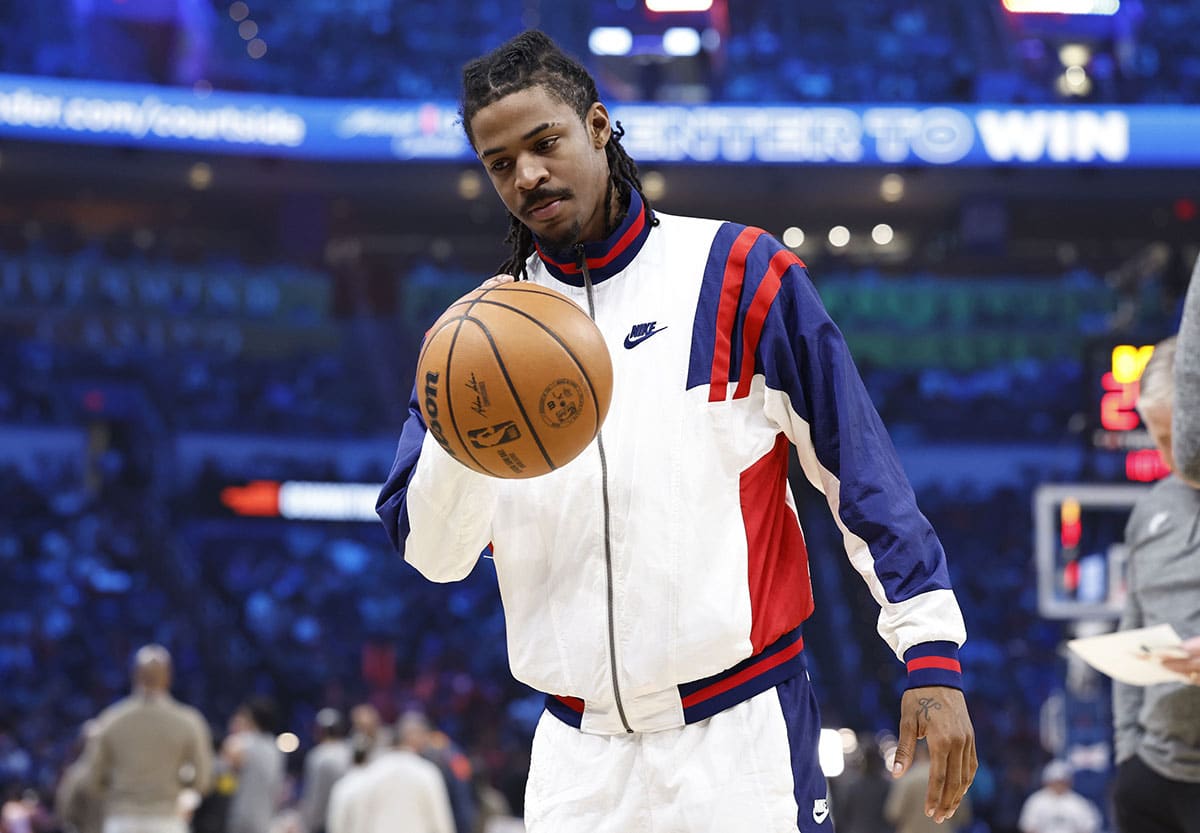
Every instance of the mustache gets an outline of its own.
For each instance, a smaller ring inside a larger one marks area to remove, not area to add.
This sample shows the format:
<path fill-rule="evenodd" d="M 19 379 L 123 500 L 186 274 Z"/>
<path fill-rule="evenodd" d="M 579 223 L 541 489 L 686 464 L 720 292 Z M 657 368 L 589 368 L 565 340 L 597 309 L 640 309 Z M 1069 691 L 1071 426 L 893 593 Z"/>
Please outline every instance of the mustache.
<path fill-rule="evenodd" d="M 557 199 L 568 199 L 573 197 L 573 192 L 569 189 L 564 188 L 560 189 L 539 189 L 527 195 L 522 203 L 522 213 L 527 213 L 538 205 Z"/>

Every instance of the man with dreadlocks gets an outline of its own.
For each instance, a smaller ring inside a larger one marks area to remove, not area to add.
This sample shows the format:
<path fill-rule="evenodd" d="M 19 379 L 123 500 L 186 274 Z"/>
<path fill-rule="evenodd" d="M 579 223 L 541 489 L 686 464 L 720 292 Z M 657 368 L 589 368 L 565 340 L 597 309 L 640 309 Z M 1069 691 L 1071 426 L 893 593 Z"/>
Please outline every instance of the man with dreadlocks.
<path fill-rule="evenodd" d="M 966 635 L 941 545 L 921 512 L 839 332 L 827 315 L 802 263 L 767 233 L 736 224 L 653 212 L 590 74 L 541 33 L 528 31 L 465 67 L 462 115 L 467 135 L 511 217 L 512 254 L 486 286 L 517 278 L 556 288 L 588 310 L 606 337 L 614 362 L 614 397 L 601 435 L 580 457 L 555 472 L 525 481 L 488 478 L 458 464 L 427 434 L 415 399 L 377 508 L 395 547 L 432 581 L 462 580 L 491 541 L 505 611 L 510 664 L 515 677 L 548 695 L 535 735 L 526 794 L 526 824 L 532 833 L 716 833 L 832 830 L 831 811 L 816 751 L 820 725 L 800 630 L 813 608 L 807 549 L 787 479 L 789 446 L 795 446 L 807 478 L 826 495 L 851 560 L 882 608 L 877 629 L 907 667 L 895 775 L 909 769 L 919 737 L 933 753 L 925 809 L 938 822 L 953 814 L 977 770 L 974 737 L 963 695 L 957 652 Z"/>

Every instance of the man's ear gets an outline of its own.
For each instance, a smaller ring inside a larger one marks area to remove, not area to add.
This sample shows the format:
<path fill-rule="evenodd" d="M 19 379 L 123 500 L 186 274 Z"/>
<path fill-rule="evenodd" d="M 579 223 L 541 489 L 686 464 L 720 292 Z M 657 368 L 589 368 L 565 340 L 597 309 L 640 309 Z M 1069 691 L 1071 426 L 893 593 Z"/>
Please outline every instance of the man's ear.
<path fill-rule="evenodd" d="M 594 147 L 602 148 L 607 145 L 612 133 L 611 119 L 606 108 L 601 102 L 594 102 L 590 108 L 585 119 Z"/>

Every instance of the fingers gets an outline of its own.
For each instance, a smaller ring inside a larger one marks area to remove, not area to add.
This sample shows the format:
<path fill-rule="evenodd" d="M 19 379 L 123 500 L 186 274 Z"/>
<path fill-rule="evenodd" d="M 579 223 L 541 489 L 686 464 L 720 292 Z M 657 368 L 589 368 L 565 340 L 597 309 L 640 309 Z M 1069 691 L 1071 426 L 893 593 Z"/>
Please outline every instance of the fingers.
<path fill-rule="evenodd" d="M 492 289 L 506 283 L 513 282 L 516 280 L 514 276 L 505 274 L 499 274 L 487 279 L 480 285 L 479 289 L 483 290 Z"/>
<path fill-rule="evenodd" d="M 978 770 L 978 760 L 974 736 L 972 735 L 965 753 L 965 761 L 964 770 L 966 776 L 960 801 L 965 797 L 967 791 L 973 782 Z"/>
<path fill-rule="evenodd" d="M 1168 658 L 1161 661 L 1162 666 L 1168 670 L 1185 675 L 1190 683 L 1194 685 L 1200 685 L 1200 661 L 1194 659 Z"/>
<path fill-rule="evenodd" d="M 898 778 L 908 770 L 914 758 L 915 748 L 917 740 L 917 723 L 915 717 L 910 717 L 910 712 L 906 711 L 899 726 L 899 737 L 896 749 L 892 772 L 893 778 Z"/>
<path fill-rule="evenodd" d="M 932 759 L 925 806 L 926 815 L 931 817 L 938 823 L 942 823 L 958 804 L 957 795 L 961 782 L 961 774 L 962 758 L 960 749 L 952 749 L 949 754 L 935 754 Z"/>

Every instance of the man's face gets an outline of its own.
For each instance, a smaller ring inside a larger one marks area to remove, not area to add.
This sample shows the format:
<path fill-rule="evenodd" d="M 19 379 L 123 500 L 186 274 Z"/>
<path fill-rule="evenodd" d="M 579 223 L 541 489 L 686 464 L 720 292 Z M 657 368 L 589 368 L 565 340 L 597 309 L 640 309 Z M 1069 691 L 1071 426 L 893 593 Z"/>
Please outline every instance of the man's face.
<path fill-rule="evenodd" d="M 1169 401 L 1154 404 L 1142 409 L 1141 417 L 1164 462 L 1169 469 L 1174 470 L 1173 457 L 1172 434 L 1172 406 Z"/>
<path fill-rule="evenodd" d="M 476 113 L 471 122 L 475 148 L 497 192 L 509 211 L 552 248 L 562 250 L 578 242 L 601 240 L 604 235 L 604 202 L 609 171 L 605 149 L 612 130 L 605 107 L 594 102 L 583 121 L 568 104 L 549 94 L 542 86 L 535 86 L 501 98 Z"/>

